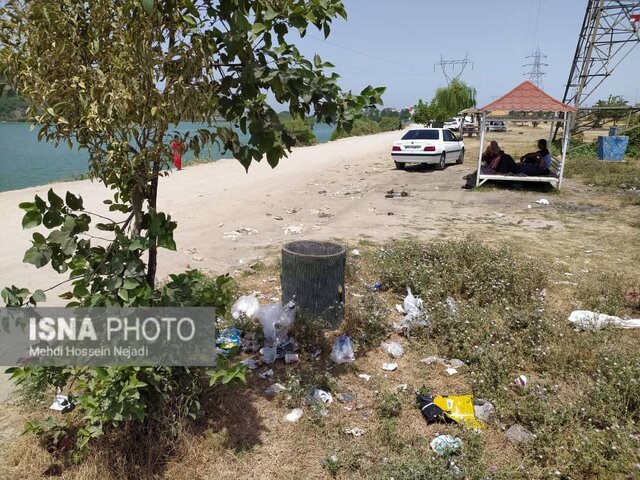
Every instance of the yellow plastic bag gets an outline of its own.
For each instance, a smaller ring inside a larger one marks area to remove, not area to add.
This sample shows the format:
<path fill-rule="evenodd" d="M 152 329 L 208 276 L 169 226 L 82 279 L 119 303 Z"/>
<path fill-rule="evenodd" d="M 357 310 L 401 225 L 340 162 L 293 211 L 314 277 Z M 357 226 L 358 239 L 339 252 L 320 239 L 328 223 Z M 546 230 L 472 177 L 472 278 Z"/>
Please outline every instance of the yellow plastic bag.
<path fill-rule="evenodd" d="M 486 426 L 475 418 L 473 403 L 473 395 L 463 395 L 461 396 L 436 396 L 433 401 L 434 404 L 442 409 L 447 417 L 458 423 L 462 423 L 468 428 L 477 429 L 481 429 Z"/>

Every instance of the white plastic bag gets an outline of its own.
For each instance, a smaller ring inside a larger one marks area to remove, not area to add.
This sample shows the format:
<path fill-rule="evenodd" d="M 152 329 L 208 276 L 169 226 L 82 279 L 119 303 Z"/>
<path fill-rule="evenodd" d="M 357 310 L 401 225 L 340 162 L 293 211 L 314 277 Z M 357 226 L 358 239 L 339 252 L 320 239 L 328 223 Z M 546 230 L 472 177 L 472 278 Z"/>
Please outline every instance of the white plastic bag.
<path fill-rule="evenodd" d="M 419 326 L 428 326 L 429 316 L 423 312 L 423 300 L 420 298 L 413 295 L 410 288 L 407 286 L 407 295 L 404 300 L 404 311 L 406 315 L 400 323 L 394 323 L 394 328 L 399 331 L 402 330 L 409 330 L 412 328 Z"/>
<path fill-rule="evenodd" d="M 423 304 L 423 300 L 420 298 L 413 295 L 410 288 L 407 286 L 407 295 L 404 300 L 404 310 L 407 315 L 418 316 L 422 312 Z"/>
<path fill-rule="evenodd" d="M 352 342 L 349 336 L 342 335 L 338 337 L 334 343 L 331 355 L 331 359 L 335 364 L 349 363 L 354 361 L 355 359 Z"/>
<path fill-rule="evenodd" d="M 598 313 L 591 311 L 576 310 L 571 313 L 568 319 L 570 322 L 583 329 L 588 330 L 599 330 L 607 326 L 612 326 L 623 329 L 631 329 L 640 328 L 640 319 L 623 319 L 619 317 Z"/>
<path fill-rule="evenodd" d="M 244 295 L 238 298 L 234 303 L 231 308 L 231 314 L 233 319 L 236 320 L 240 319 L 242 315 L 250 318 L 254 316 L 260 307 L 258 299 L 255 293 L 248 295 Z"/>
<path fill-rule="evenodd" d="M 381 349 L 387 353 L 391 356 L 395 358 L 400 358 L 404 353 L 404 348 L 399 344 L 395 342 L 381 342 Z"/>
<path fill-rule="evenodd" d="M 289 338 L 289 333 L 294 322 L 295 318 L 295 305 L 292 301 L 284 306 L 279 302 L 272 304 L 259 307 L 255 314 L 262 326 L 265 342 L 265 346 L 274 348 L 283 343 Z"/>

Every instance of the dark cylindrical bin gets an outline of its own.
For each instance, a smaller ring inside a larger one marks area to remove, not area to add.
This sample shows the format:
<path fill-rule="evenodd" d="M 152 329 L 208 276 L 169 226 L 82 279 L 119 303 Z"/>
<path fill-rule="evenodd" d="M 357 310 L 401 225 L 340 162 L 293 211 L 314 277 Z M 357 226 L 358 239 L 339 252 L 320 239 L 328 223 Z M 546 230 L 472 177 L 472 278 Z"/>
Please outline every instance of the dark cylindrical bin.
<path fill-rule="evenodd" d="M 342 246 L 331 242 L 309 241 L 296 241 L 284 245 L 282 249 L 282 268 L 281 272 L 282 298 L 283 304 L 293 300 L 297 306 L 299 315 L 304 318 L 324 321 L 333 327 L 337 327 L 344 317 L 346 252 Z"/>

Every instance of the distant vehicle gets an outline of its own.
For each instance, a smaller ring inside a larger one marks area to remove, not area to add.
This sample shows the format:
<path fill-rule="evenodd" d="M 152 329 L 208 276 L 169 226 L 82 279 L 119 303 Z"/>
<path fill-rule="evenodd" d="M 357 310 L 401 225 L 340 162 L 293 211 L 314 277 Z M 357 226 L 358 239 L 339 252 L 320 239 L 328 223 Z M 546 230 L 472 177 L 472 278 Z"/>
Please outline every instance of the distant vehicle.
<path fill-rule="evenodd" d="M 469 124 L 473 124 L 473 119 L 470 117 L 455 117 L 445 121 L 443 124 L 443 128 L 447 128 L 454 132 L 459 132 L 464 126 Z"/>
<path fill-rule="evenodd" d="M 505 121 L 499 120 L 491 120 L 487 122 L 486 130 L 492 132 L 506 132 L 507 130 L 507 124 Z"/>
<path fill-rule="evenodd" d="M 465 149 L 464 142 L 450 130 L 445 128 L 419 128 L 409 130 L 400 141 L 395 142 L 392 148 L 391 155 L 397 169 L 403 170 L 407 163 L 419 163 L 434 164 L 436 169 L 441 170 L 449 163 L 463 164 Z"/>

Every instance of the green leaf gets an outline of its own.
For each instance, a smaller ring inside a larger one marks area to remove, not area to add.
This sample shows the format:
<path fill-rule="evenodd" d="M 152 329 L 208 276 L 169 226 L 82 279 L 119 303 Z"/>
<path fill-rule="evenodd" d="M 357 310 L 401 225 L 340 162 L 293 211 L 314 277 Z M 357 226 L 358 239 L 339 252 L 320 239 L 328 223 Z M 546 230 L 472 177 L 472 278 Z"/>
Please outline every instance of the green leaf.
<path fill-rule="evenodd" d="M 50 261 L 52 256 L 52 252 L 51 248 L 45 245 L 40 246 L 34 246 L 27 250 L 24 255 L 23 262 L 32 264 L 39 268 L 44 266 Z"/>
<path fill-rule="evenodd" d="M 82 198 L 73 194 L 69 192 L 66 192 L 66 195 L 65 200 L 68 207 L 73 210 L 83 210 L 83 202 Z"/>
<path fill-rule="evenodd" d="M 31 298 L 36 302 L 45 302 L 46 300 L 46 296 L 43 290 L 39 289 L 34 291 Z"/>
<path fill-rule="evenodd" d="M 40 225 L 42 221 L 42 216 L 39 211 L 32 210 L 27 212 L 24 216 L 22 220 L 22 225 L 23 229 L 32 228 Z"/>
<path fill-rule="evenodd" d="M 148 15 L 151 15 L 153 13 L 154 7 L 154 0 L 142 0 L 142 4 L 145 11 Z"/>
<path fill-rule="evenodd" d="M 50 204 L 52 208 L 58 210 L 64 206 L 64 203 L 61 197 L 60 197 L 51 189 L 49 189 L 48 194 L 48 199 Z"/>

